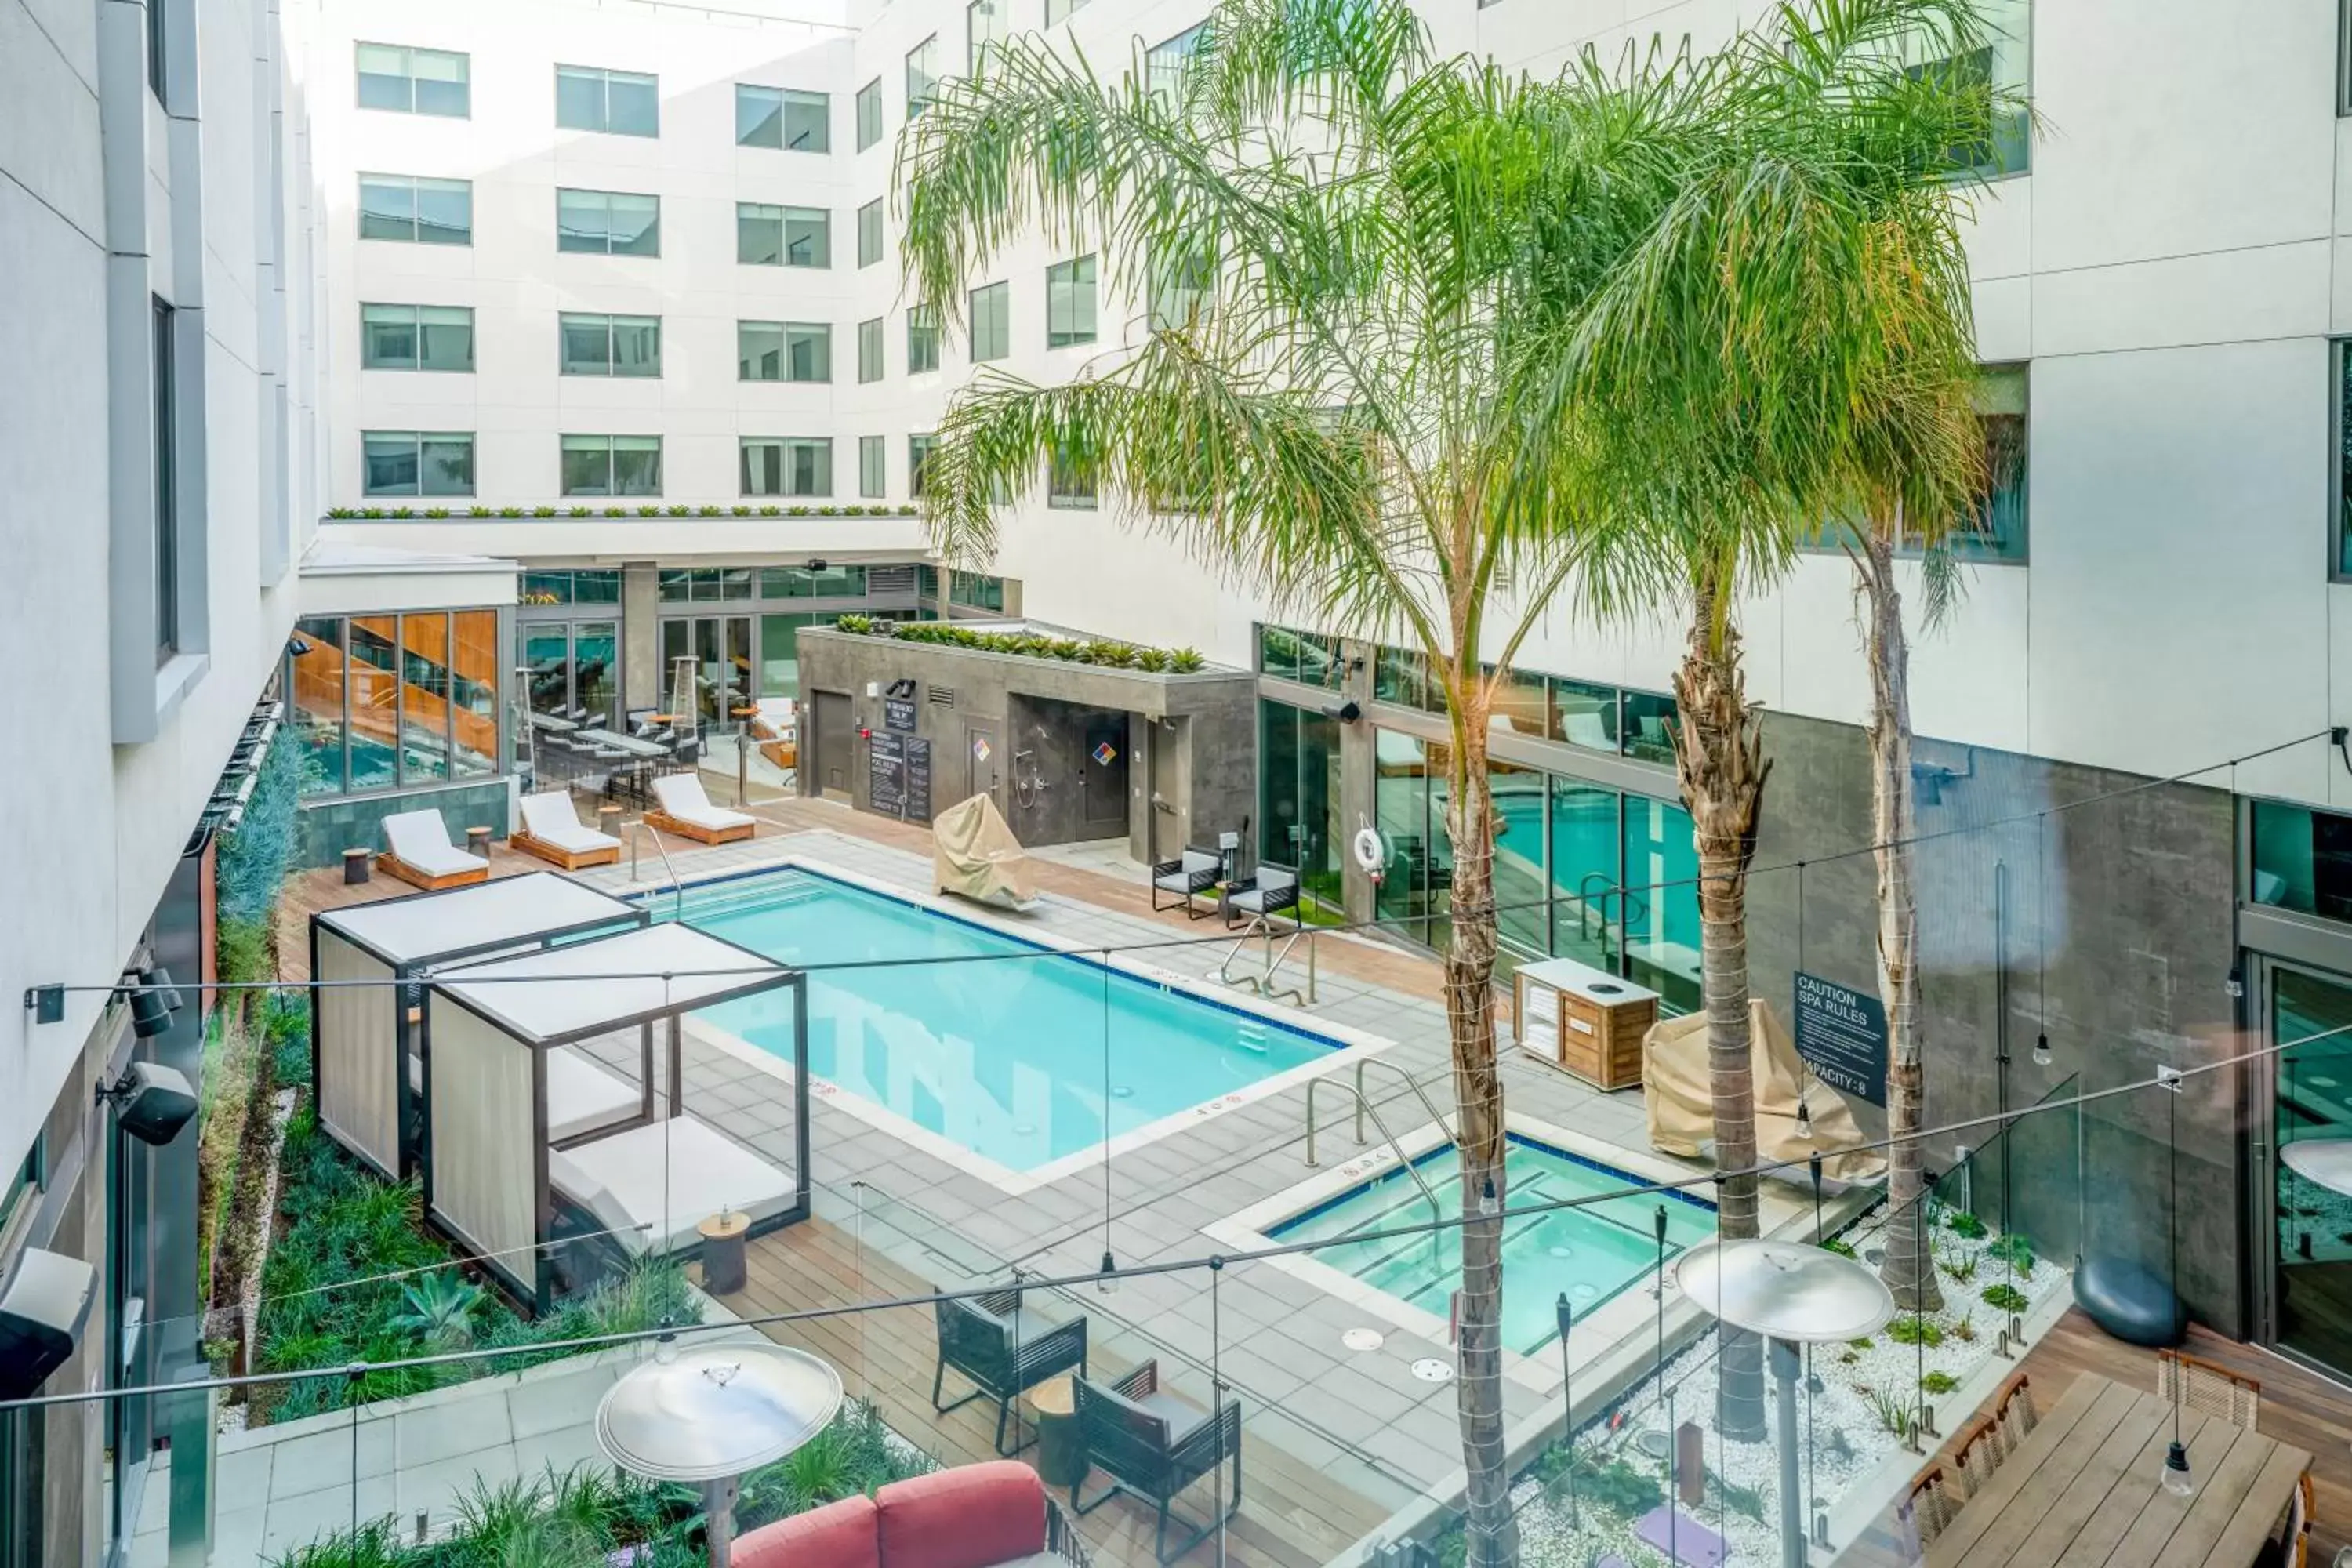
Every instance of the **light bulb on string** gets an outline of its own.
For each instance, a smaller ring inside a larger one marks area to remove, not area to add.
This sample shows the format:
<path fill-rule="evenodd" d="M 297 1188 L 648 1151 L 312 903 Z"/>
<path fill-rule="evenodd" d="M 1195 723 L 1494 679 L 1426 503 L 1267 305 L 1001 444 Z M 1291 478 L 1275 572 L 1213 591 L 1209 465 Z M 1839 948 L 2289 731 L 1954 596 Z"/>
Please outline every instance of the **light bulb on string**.
<path fill-rule="evenodd" d="M 2032 1052 L 2032 1059 L 2036 1066 L 2050 1067 L 2053 1058 L 2046 1031 L 2038 1033 Z"/>
<path fill-rule="evenodd" d="M 2176 1440 L 2170 1443 L 2164 1463 L 2160 1478 L 2164 1490 L 2177 1497 L 2187 1498 L 2194 1492 L 2195 1483 L 2185 1446 L 2182 1442 Z"/>
<path fill-rule="evenodd" d="M 1118 1287 L 1116 1260 L 1112 1253 L 1108 1247 L 1101 1258 L 1100 1275 L 1097 1282 L 1097 1289 L 1099 1294 L 1108 1296 L 1115 1293 Z"/>

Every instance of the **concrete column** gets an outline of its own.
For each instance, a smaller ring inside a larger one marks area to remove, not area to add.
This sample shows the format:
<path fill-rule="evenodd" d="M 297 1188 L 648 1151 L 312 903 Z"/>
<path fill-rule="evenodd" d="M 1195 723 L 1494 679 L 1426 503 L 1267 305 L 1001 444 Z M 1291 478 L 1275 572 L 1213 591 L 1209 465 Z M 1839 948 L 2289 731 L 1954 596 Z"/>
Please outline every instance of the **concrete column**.
<path fill-rule="evenodd" d="M 656 567 L 655 563 L 630 563 L 624 564 L 622 593 L 623 695 L 625 710 L 659 706 L 662 676 L 657 620 L 659 613 Z"/>

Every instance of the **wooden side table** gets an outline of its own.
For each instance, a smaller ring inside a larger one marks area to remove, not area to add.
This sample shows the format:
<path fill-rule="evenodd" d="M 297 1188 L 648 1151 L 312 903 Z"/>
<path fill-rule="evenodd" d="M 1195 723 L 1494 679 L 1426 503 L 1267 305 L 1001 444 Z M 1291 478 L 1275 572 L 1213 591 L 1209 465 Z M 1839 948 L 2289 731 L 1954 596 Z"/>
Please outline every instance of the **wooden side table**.
<path fill-rule="evenodd" d="M 362 847 L 343 849 L 343 880 L 346 885 L 366 884 L 371 879 L 370 851 Z"/>
<path fill-rule="evenodd" d="M 468 851 L 486 860 L 489 859 L 492 829 L 486 826 L 469 826 L 467 831 Z"/>
<path fill-rule="evenodd" d="M 702 1221 L 698 1227 L 702 1242 L 703 1289 L 713 1295 L 723 1296 L 743 1289 L 747 1279 L 746 1240 L 751 1219 L 747 1214 L 723 1213 Z"/>
<path fill-rule="evenodd" d="M 1064 1373 L 1034 1386 L 1027 1394 L 1038 1436 L 1037 1470 L 1041 1480 L 1049 1487 L 1067 1487 L 1084 1479 L 1090 1460 L 1075 1414 L 1075 1391 L 1073 1374 Z"/>

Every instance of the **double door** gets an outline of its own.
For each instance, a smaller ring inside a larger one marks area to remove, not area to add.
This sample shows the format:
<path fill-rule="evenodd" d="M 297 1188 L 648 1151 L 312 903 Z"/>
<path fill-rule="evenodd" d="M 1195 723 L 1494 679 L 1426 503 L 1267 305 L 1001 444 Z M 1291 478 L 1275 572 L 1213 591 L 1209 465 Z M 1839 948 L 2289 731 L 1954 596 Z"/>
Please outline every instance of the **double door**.
<path fill-rule="evenodd" d="M 690 703 L 704 731 L 730 733 L 738 726 L 732 710 L 749 704 L 754 690 L 752 622 L 749 614 L 665 618 L 661 623 L 662 710 L 681 715 Z"/>

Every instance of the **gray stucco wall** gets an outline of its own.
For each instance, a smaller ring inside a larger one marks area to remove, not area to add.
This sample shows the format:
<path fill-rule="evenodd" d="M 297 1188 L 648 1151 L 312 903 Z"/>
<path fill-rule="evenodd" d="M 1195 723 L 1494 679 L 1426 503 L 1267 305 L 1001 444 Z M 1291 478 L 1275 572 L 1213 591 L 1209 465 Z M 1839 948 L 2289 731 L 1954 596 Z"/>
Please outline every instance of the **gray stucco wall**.
<path fill-rule="evenodd" d="M 512 789 L 510 778 L 501 777 L 383 795 L 319 798 L 303 803 L 299 815 L 295 862 L 301 867 L 338 864 L 345 848 L 364 847 L 373 851 L 385 847 L 381 824 L 385 816 L 429 807 L 440 810 L 454 839 L 462 845 L 467 827 L 488 825 L 498 840 L 509 835 Z"/>

